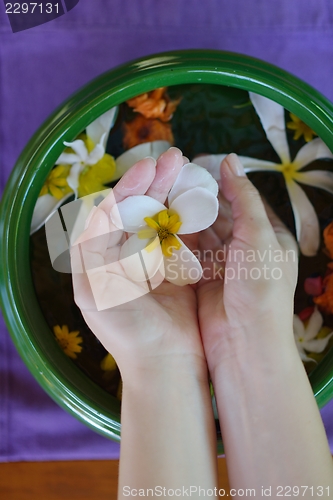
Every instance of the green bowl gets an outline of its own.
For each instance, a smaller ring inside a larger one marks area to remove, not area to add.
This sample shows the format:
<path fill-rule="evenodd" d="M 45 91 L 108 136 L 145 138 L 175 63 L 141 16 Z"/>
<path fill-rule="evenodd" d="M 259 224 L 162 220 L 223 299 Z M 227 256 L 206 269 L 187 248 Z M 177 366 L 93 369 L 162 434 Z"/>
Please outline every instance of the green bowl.
<path fill-rule="evenodd" d="M 54 348 L 53 334 L 43 315 L 34 289 L 30 265 L 29 244 L 29 230 L 35 203 L 45 180 L 63 149 L 63 142 L 73 140 L 91 122 L 107 110 L 137 95 L 159 87 L 186 84 L 213 84 L 232 87 L 261 94 L 279 103 L 309 125 L 333 151 L 333 105 L 310 86 L 286 72 L 265 62 L 237 54 L 217 51 L 193 50 L 158 54 L 126 64 L 104 74 L 81 89 L 61 105 L 45 122 L 31 139 L 17 161 L 6 187 L 0 206 L 0 222 L 2 243 L 0 273 L 1 303 L 6 323 L 16 347 L 28 368 L 43 388 L 58 404 L 99 433 L 111 439 L 120 440 L 120 402 L 95 383 L 58 349 Z M 309 376 L 319 408 L 325 405 L 333 396 L 333 354 L 332 349 Z"/>

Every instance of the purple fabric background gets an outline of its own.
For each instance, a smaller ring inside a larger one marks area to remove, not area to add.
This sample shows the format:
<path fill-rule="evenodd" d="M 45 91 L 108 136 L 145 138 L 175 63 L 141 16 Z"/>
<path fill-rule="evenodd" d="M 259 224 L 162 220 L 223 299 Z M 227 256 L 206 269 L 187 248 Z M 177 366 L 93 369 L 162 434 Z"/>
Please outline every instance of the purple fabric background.
<path fill-rule="evenodd" d="M 329 98 L 333 100 L 333 10 L 330 0 L 253 0 L 205 0 L 82 0 L 69 14 L 43 25 L 13 35 L 2 2 L 0 8 L 0 186 L 1 191 L 19 154 L 31 136 L 53 109 L 78 88 L 102 72 L 135 58 L 160 51 L 189 48 L 210 48 L 239 52 L 260 58 L 286 69 L 311 84 Z M 119 445 L 99 436 L 57 406 L 43 391 L 27 370 L 18 355 L 0 316 L 0 461 L 35 460 L 98 459 L 118 458 Z M 321 410 L 333 453 L 333 401 Z"/>

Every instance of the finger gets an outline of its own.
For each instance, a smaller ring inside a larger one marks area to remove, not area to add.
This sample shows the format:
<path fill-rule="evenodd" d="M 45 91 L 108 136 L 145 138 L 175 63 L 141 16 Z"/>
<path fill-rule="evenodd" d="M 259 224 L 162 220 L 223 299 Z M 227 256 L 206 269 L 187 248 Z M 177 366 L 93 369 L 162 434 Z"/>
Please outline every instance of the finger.
<path fill-rule="evenodd" d="M 140 195 L 145 194 L 155 177 L 156 173 L 156 161 L 152 158 L 148 157 L 139 161 L 128 170 L 119 181 L 108 196 L 100 203 L 99 208 L 101 209 L 109 216 L 111 209 L 115 202 L 119 202 L 131 195 Z"/>
<path fill-rule="evenodd" d="M 228 240 L 232 234 L 233 224 L 233 220 L 231 206 L 228 200 L 225 199 L 222 193 L 219 193 L 218 197 L 219 201 L 219 211 L 218 216 L 216 220 L 213 224 L 212 227 L 217 236 L 220 240 L 221 243 Z"/>
<path fill-rule="evenodd" d="M 227 200 L 231 203 L 232 214 L 234 222 L 233 229 L 233 237 L 239 239 L 248 244 L 256 246 L 264 238 L 271 237 L 275 238 L 274 233 L 258 191 L 249 180 L 245 173 L 244 168 L 236 154 L 230 154 L 222 161 L 221 166 L 222 192 Z"/>
<path fill-rule="evenodd" d="M 221 245 L 221 241 L 220 239 L 214 230 L 212 226 L 204 230 L 199 233 L 199 241 L 198 243 L 200 252 L 204 252 L 208 251 L 213 250 L 220 247 Z"/>
<path fill-rule="evenodd" d="M 156 175 L 146 194 L 151 197 L 154 198 L 164 204 L 168 194 L 176 179 L 184 163 L 184 158 L 181 151 L 177 148 L 171 147 L 157 159 Z"/>
<path fill-rule="evenodd" d="M 276 235 L 277 239 L 280 244 L 285 250 L 289 250 L 293 249 L 297 252 L 297 244 L 295 238 L 279 217 L 277 215 L 264 197 L 261 197 L 269 220 Z"/>
<path fill-rule="evenodd" d="M 71 259 L 72 276 L 75 301 L 80 308 L 85 310 L 90 309 L 96 309 L 88 278 L 86 271 L 97 267 L 104 266 L 104 258 L 109 238 L 109 224 L 107 215 L 100 208 L 95 208 L 89 222 L 87 228 L 81 235 L 71 249 L 70 255 Z"/>
<path fill-rule="evenodd" d="M 124 233 L 112 223 L 110 216 L 111 208 L 117 203 L 132 195 L 144 195 L 156 176 L 156 161 L 152 158 L 148 157 L 139 161 L 126 172 L 106 198 L 99 204 L 99 208 L 105 212 L 109 220 L 109 230 L 110 236 L 108 246 L 109 247 L 119 244 Z"/>

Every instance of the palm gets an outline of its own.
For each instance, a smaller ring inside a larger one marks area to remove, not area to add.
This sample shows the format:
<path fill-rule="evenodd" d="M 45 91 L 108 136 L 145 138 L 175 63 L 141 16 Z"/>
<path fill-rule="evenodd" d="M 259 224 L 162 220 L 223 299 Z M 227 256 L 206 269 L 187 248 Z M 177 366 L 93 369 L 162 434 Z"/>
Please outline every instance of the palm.
<path fill-rule="evenodd" d="M 200 339 L 197 316 L 197 305 L 195 292 L 191 286 L 180 287 L 164 281 L 148 294 L 147 283 L 133 282 L 126 275 L 119 259 L 119 246 L 120 238 L 125 239 L 127 235 L 119 235 L 108 216 L 115 200 L 120 201 L 126 197 L 128 190 L 133 194 L 147 194 L 163 202 L 184 162 L 182 156 L 173 149 L 164 154 L 158 161 L 156 171 L 152 171 L 151 160 L 142 160 L 145 168 L 141 168 L 139 162 L 134 170 L 128 172 L 113 190 L 114 196 L 106 198 L 98 207 L 88 227 L 79 240 L 81 249 L 77 256 L 84 256 L 85 269 L 92 269 L 91 273 L 73 273 L 74 292 L 76 300 L 88 325 L 106 348 L 119 361 L 122 357 L 122 353 L 134 353 L 138 357 L 147 353 L 164 354 L 196 354 L 203 358 L 203 352 Z M 192 237 L 189 241 L 192 248 L 196 243 L 196 238 Z M 75 267 L 75 250 L 72 254 L 73 269 Z M 164 180 L 162 187 L 160 177 Z M 132 192 L 134 183 L 136 191 Z"/>
<path fill-rule="evenodd" d="M 200 235 L 199 245 L 202 254 L 210 244 L 217 255 L 223 249 L 224 259 L 217 259 L 222 272 L 216 273 L 216 262 L 212 267 L 211 275 L 207 279 L 200 282 L 198 289 L 198 302 L 200 327 L 207 358 L 217 352 L 228 355 L 233 348 L 234 336 L 235 332 L 245 331 L 252 317 L 257 322 L 271 312 L 267 301 L 271 294 L 273 281 L 275 289 L 274 294 L 278 293 L 276 287 L 281 287 L 280 296 L 286 298 L 286 304 L 292 303 L 292 291 L 295 285 L 297 268 L 292 262 L 283 269 L 283 274 L 289 276 L 289 281 L 281 280 L 275 281 L 271 279 L 257 281 L 249 278 L 251 270 L 256 264 L 261 270 L 266 263 L 268 269 L 271 264 L 268 258 L 262 262 L 251 263 L 246 260 L 236 259 L 236 255 L 247 256 L 249 251 L 254 252 L 261 251 L 262 256 L 267 249 L 283 251 L 289 248 L 296 250 L 295 241 L 291 234 L 270 208 L 265 201 L 265 207 L 270 222 L 267 226 L 266 232 L 255 234 L 253 228 L 249 229 L 244 222 L 238 221 L 234 227 L 231 215 L 231 205 L 219 192 L 220 210 L 218 218 L 215 224 Z M 239 274 L 239 264 L 243 270 Z"/>

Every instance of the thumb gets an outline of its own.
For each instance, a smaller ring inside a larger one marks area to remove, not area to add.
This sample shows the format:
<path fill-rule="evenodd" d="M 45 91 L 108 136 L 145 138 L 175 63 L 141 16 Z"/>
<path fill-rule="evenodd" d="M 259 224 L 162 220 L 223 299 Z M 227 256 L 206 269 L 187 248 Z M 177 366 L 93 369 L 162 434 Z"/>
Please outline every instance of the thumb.
<path fill-rule="evenodd" d="M 227 156 L 221 163 L 221 176 L 222 192 L 225 197 L 231 204 L 232 216 L 234 221 L 233 230 L 233 237 L 253 246 L 257 246 L 260 241 L 267 241 L 267 237 L 274 237 L 274 232 L 268 218 L 265 208 L 258 191 L 246 176 L 244 168 L 237 155 L 232 153 Z"/>

